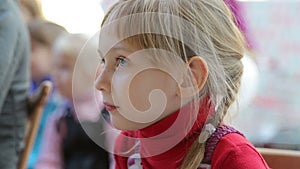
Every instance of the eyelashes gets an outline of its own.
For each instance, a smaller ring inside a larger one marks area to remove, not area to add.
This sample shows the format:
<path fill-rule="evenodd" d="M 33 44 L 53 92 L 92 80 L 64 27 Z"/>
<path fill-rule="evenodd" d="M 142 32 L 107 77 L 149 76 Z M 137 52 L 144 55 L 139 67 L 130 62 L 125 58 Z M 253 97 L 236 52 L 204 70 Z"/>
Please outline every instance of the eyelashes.
<path fill-rule="evenodd" d="M 122 56 L 118 56 L 116 59 L 117 67 L 123 67 L 127 65 L 128 63 L 128 61 L 126 57 Z"/>
<path fill-rule="evenodd" d="M 118 56 L 117 58 L 116 56 L 114 63 L 113 62 L 114 68 L 118 68 L 125 67 L 127 64 L 128 66 L 128 59 L 124 56 Z M 101 63 L 103 65 L 105 65 L 106 61 L 105 62 L 105 58 L 101 58 L 100 64 Z"/>
<path fill-rule="evenodd" d="M 105 59 L 103 58 L 99 58 L 101 59 L 100 62 L 101 64 L 105 64 Z"/>

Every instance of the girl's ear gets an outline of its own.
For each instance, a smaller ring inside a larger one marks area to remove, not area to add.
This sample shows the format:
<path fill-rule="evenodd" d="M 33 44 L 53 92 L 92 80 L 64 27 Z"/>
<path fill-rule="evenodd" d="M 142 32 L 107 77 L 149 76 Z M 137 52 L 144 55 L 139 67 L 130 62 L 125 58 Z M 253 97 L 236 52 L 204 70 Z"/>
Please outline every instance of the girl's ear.
<path fill-rule="evenodd" d="M 193 57 L 189 59 L 188 64 L 187 62 L 189 69 L 190 69 L 193 82 L 194 83 L 193 86 L 187 87 L 190 85 L 183 84 L 186 82 L 184 82 L 181 84 L 180 89 L 182 91 L 178 91 L 180 96 L 184 98 L 191 97 L 195 95 L 195 92 L 199 92 L 203 87 L 207 79 L 208 75 L 208 68 L 205 60 L 203 59 L 199 56 L 193 56 Z M 188 74 L 190 74 L 189 72 Z"/>
<path fill-rule="evenodd" d="M 189 67 L 192 73 L 194 79 L 196 83 L 198 91 L 200 91 L 203 87 L 207 79 L 208 75 L 208 68 L 205 60 L 199 56 L 195 56 L 191 58 L 190 58 L 189 62 L 188 60 Z"/>

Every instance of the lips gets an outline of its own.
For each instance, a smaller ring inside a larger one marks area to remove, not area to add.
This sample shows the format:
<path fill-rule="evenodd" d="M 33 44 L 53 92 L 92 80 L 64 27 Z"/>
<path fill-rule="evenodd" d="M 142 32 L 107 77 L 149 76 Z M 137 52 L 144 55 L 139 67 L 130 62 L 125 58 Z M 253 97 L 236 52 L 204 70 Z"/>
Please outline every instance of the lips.
<path fill-rule="evenodd" d="M 103 103 L 107 111 L 113 111 L 119 107 L 116 106 L 105 102 Z"/>

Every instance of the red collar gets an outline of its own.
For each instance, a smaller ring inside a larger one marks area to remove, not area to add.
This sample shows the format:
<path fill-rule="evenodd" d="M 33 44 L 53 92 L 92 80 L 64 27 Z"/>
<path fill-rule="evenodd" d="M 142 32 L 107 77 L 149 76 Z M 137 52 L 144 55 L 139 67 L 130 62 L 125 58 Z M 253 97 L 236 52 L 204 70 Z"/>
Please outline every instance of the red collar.
<path fill-rule="evenodd" d="M 180 167 L 190 147 L 195 140 L 199 135 L 206 120 L 208 116 L 213 110 L 208 97 L 200 103 L 200 107 L 197 115 L 194 115 L 196 118 L 190 118 L 194 116 L 193 115 L 193 111 L 190 110 L 192 104 L 188 104 L 179 110 L 173 113 L 167 117 L 156 123 L 143 129 L 136 131 L 123 131 L 122 134 L 133 137 L 137 137 L 140 141 L 139 152 L 141 154 L 143 166 L 144 169 L 151 168 L 160 168 L 165 165 L 168 165 L 168 168 L 176 168 Z M 124 139 L 120 140 L 118 139 L 116 143 L 116 148 L 118 147 L 123 149 L 126 141 Z M 127 161 L 125 157 L 116 156 L 116 162 Z M 122 157 L 121 161 L 117 160 Z"/>

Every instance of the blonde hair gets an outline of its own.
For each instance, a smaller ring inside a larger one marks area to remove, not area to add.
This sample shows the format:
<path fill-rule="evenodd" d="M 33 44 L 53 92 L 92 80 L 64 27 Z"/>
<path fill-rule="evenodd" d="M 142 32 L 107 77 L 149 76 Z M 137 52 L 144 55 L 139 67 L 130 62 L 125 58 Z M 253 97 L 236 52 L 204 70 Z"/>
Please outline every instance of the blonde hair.
<path fill-rule="evenodd" d="M 80 52 L 89 39 L 89 38 L 87 35 L 83 34 L 74 34 L 68 33 L 70 34 L 65 34 L 61 36 L 55 41 L 55 45 L 53 46 L 53 50 L 54 54 L 59 53 L 61 53 L 69 56 L 74 58 L 75 60 L 79 56 Z M 95 49 L 97 49 L 96 47 Z"/>
<path fill-rule="evenodd" d="M 135 35 L 126 39 L 127 42 L 145 48 L 157 48 L 176 53 L 186 64 L 192 56 L 199 56 L 204 59 L 208 67 L 209 72 L 207 80 L 202 90 L 198 94 L 194 96 L 194 104 L 198 104 L 204 96 L 209 96 L 209 104 L 214 105 L 215 115 L 207 122 L 217 127 L 221 122 L 229 107 L 235 99 L 237 93 L 240 85 L 240 81 L 243 70 L 243 66 L 240 60 L 242 58 L 245 48 L 245 44 L 244 37 L 235 24 L 231 12 L 222 0 L 119 0 L 107 13 L 102 24 L 103 27 L 118 20 L 126 16 L 127 20 L 122 24 L 117 25 L 117 32 L 119 37 L 129 35 Z M 205 150 L 205 142 L 209 136 L 208 134 L 202 141 L 195 140 L 189 152 L 185 158 L 181 168 L 186 169 L 194 169 L 198 167 L 203 158 Z M 145 14 L 142 18 L 136 19 L 137 14 Z M 155 56 L 157 60 L 163 60 L 162 56 Z M 198 109 L 193 111 L 198 113 Z"/>
<path fill-rule="evenodd" d="M 36 19 L 40 19 L 45 20 L 42 9 L 42 6 L 40 0 L 18 0 L 19 4 L 22 14 L 24 20 L 26 24 L 27 24 L 33 20 Z"/>
<path fill-rule="evenodd" d="M 28 27 L 30 34 L 31 40 L 35 41 L 51 49 L 56 39 L 63 34 L 66 34 L 67 32 L 65 28 L 55 23 L 54 23 L 40 19 L 35 19 L 30 22 L 29 21 Z"/>
<path fill-rule="evenodd" d="M 73 84 L 73 90 L 81 90 L 75 92 L 81 95 L 81 91 L 87 93 L 88 90 L 94 89 L 93 83 L 95 75 L 95 67 L 97 67 L 98 58 L 97 57 L 97 42 L 89 36 L 85 34 L 64 34 L 57 39 L 52 49 L 54 55 L 59 57 L 66 56 L 70 59 L 72 59 L 75 63 L 73 72 L 75 75 L 80 77 L 80 79 L 76 78 L 75 79 L 73 74 L 73 82 L 76 85 Z"/>

